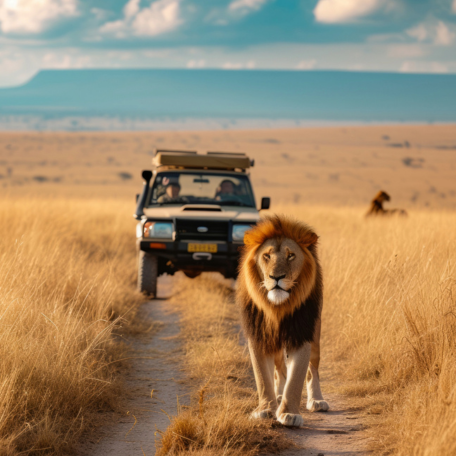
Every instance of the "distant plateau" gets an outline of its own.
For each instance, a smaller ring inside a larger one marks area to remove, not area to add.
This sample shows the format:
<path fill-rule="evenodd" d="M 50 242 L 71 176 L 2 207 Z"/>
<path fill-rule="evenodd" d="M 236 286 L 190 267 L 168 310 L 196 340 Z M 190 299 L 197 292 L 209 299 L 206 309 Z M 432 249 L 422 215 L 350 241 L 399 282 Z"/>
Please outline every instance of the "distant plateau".
<path fill-rule="evenodd" d="M 332 71 L 281 71 L 171 70 L 43 70 L 22 86 L 0 89 L 0 130 L 130 130 L 244 128 L 314 125 L 380 123 L 445 123 L 456 122 L 456 75 L 352 72 Z"/>

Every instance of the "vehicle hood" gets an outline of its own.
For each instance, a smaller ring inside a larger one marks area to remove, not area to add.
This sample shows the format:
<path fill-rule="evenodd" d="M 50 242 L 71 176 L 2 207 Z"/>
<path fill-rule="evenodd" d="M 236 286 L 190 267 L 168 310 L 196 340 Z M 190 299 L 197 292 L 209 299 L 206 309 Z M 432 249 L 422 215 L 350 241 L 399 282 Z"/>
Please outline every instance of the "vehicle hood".
<path fill-rule="evenodd" d="M 234 206 L 222 206 L 220 211 L 204 210 L 188 210 L 188 206 L 181 206 L 177 207 L 173 206 L 163 206 L 165 207 L 144 208 L 144 213 L 147 218 L 154 218 L 163 219 L 170 218 L 206 220 L 214 220 L 227 221 L 231 220 L 237 222 L 251 222 L 258 221 L 260 217 L 257 208 L 250 208 Z"/>

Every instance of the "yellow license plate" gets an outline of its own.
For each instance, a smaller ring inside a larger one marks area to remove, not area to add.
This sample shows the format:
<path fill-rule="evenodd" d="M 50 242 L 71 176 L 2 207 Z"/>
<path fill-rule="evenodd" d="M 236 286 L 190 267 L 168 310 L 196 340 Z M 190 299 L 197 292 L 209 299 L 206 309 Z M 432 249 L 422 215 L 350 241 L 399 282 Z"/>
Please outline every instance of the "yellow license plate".
<path fill-rule="evenodd" d="M 188 246 L 188 252 L 203 252 L 216 253 L 217 251 L 217 244 L 205 244 L 189 243 Z"/>

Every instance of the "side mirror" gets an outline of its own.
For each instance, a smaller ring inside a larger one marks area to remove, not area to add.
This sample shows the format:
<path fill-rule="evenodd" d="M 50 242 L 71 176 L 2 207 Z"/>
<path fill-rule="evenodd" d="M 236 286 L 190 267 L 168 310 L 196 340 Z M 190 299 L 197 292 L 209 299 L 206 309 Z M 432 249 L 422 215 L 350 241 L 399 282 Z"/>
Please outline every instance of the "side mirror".
<path fill-rule="evenodd" d="M 148 183 L 149 183 L 152 177 L 152 172 L 148 170 L 143 170 L 141 176 L 142 174 L 142 178 Z"/>
<path fill-rule="evenodd" d="M 263 197 L 261 201 L 261 206 L 260 210 L 266 210 L 270 208 L 270 197 Z"/>
<path fill-rule="evenodd" d="M 144 181 L 143 184 L 143 190 L 140 197 L 138 198 L 139 195 L 136 195 L 137 205 L 136 210 L 134 216 L 139 221 L 144 213 L 143 210 L 145 205 L 150 186 L 150 182 L 153 175 L 152 171 L 148 170 L 144 170 L 142 173 L 142 177 Z"/>
<path fill-rule="evenodd" d="M 140 194 L 136 194 L 136 203 L 137 203 L 140 196 Z"/>

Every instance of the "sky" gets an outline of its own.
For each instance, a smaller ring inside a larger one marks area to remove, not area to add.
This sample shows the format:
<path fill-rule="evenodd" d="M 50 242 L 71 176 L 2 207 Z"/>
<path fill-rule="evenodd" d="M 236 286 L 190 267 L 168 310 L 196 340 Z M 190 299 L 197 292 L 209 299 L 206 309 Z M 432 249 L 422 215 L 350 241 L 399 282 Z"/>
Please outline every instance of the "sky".
<path fill-rule="evenodd" d="M 456 0 L 0 0 L 0 88 L 23 84 L 41 69 L 102 68 L 218 68 L 227 70 L 284 69 L 301 71 L 323 69 L 366 71 L 456 73 Z"/>

